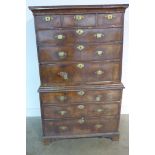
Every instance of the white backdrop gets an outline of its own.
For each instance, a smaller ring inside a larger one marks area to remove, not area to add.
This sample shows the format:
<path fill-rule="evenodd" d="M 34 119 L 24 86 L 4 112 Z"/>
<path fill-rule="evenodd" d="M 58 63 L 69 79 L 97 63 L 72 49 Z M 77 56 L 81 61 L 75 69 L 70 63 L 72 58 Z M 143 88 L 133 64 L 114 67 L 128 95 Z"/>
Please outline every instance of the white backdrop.
<path fill-rule="evenodd" d="M 80 0 L 76 1 L 60 0 L 55 1 L 47 0 L 46 1 L 42 0 L 27 0 L 27 10 L 26 14 L 27 18 L 26 23 L 26 32 L 27 36 L 26 41 L 26 48 L 27 46 L 26 53 L 26 71 L 27 75 L 26 80 L 26 87 L 27 111 L 27 116 L 40 116 L 40 112 L 39 97 L 37 91 L 38 88 L 40 84 L 39 75 L 36 46 L 34 25 L 33 16 L 31 12 L 28 8 L 28 6 L 32 6 L 51 5 L 85 5 L 110 4 L 114 4 L 129 3 L 129 1 L 127 0 L 99 0 L 90 0 L 86 1 Z M 123 59 L 122 78 L 122 82 L 125 86 L 124 93 L 123 91 L 122 108 L 121 113 L 126 114 L 128 114 L 129 108 L 128 109 L 129 104 L 128 91 L 128 67 L 129 41 L 129 13 L 129 7 L 126 11 L 125 15 L 124 36 L 124 45 L 123 50 L 124 48 Z"/>

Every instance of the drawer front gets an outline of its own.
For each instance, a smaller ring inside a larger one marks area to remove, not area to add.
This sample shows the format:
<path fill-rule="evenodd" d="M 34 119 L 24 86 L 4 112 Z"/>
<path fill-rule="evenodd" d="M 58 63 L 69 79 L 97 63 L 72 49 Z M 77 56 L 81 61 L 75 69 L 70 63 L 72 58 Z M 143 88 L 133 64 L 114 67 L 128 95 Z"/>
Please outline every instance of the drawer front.
<path fill-rule="evenodd" d="M 38 31 L 37 36 L 38 34 L 38 40 L 40 44 L 49 44 L 53 45 L 58 44 L 64 44 L 68 43 L 71 44 L 83 42 L 88 43 L 93 42 L 101 42 L 118 41 L 122 41 L 122 29 L 120 28 L 110 28 L 108 29 L 84 29 L 66 30 L 42 30 Z"/>
<path fill-rule="evenodd" d="M 62 105 L 58 106 L 44 106 L 43 109 L 43 116 L 45 119 L 49 119 L 66 118 L 76 118 L 84 116 L 96 116 L 113 115 L 118 115 L 119 110 L 119 106 L 116 101 L 116 103 L 104 104 L 92 103 L 94 104 L 81 104 L 75 105 L 75 104 L 68 106 L 65 105 L 61 106 Z"/>
<path fill-rule="evenodd" d="M 76 14 L 72 15 L 64 15 L 63 18 L 63 22 L 62 26 L 65 27 L 84 26 L 82 27 L 89 26 L 95 26 L 96 24 L 96 20 L 94 19 L 96 19 L 95 15 L 91 14 L 86 15 L 82 14 Z"/>
<path fill-rule="evenodd" d="M 124 17 L 123 13 L 116 13 L 114 14 L 100 14 L 96 15 L 99 17 L 97 17 L 98 19 L 98 26 L 105 27 L 112 27 L 121 26 L 119 27 L 123 26 L 123 15 Z"/>
<path fill-rule="evenodd" d="M 104 44 L 90 45 L 78 44 L 74 46 L 59 46 L 49 47 L 51 46 L 43 47 L 39 47 L 39 61 L 42 62 L 46 62 L 61 61 L 80 60 L 104 60 L 119 59 L 121 54 L 122 46 L 121 44 L 108 44 L 102 45 Z"/>
<path fill-rule="evenodd" d="M 98 133 L 102 133 L 115 132 L 118 130 L 117 127 L 118 121 L 116 117 L 112 117 L 108 116 L 110 117 L 98 118 L 85 119 L 84 117 L 78 119 L 66 120 L 63 121 L 59 120 L 53 121 L 47 120 L 49 121 L 44 121 L 44 135 L 47 136 L 53 136 L 70 135 L 68 136 L 74 135 Z"/>
<path fill-rule="evenodd" d="M 35 17 L 35 21 L 36 29 L 49 29 L 55 27 L 60 27 L 61 25 L 60 16 L 58 15 L 45 15 L 43 16 L 37 16 Z"/>
<path fill-rule="evenodd" d="M 72 104 L 84 102 L 92 102 L 96 105 L 98 104 L 96 103 L 106 102 L 104 103 L 109 102 L 107 103 L 114 101 L 120 101 L 121 99 L 122 94 L 122 90 L 76 90 L 72 91 L 68 91 L 52 92 L 44 92 L 40 93 L 40 95 L 41 103 L 44 104 L 62 105 L 65 105 L 69 106 L 71 102 Z"/>
<path fill-rule="evenodd" d="M 103 82 L 120 81 L 120 62 L 103 62 L 82 62 L 84 63 L 78 62 L 80 63 L 70 63 L 56 64 L 40 65 L 40 73 L 42 85 L 46 86 L 48 85 L 52 85 L 53 83 L 57 84 L 58 83 L 67 84 L 75 82 L 75 83 L 86 82 L 96 82 L 101 81 Z"/>

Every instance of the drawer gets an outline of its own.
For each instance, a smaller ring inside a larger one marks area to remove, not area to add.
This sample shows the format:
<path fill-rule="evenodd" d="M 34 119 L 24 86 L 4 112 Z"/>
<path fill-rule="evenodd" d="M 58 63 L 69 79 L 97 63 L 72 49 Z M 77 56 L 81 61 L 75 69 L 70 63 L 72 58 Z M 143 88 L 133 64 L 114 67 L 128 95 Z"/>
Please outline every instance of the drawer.
<path fill-rule="evenodd" d="M 102 117 L 96 118 L 91 118 L 87 119 L 83 117 L 82 117 L 78 119 L 68 119 L 61 121 L 63 120 L 44 120 L 44 136 L 53 136 L 70 135 L 68 136 L 75 135 L 79 135 L 97 133 L 106 133 L 115 132 L 119 129 L 117 129 L 118 123 L 117 117 L 108 116 L 103 118 Z"/>
<path fill-rule="evenodd" d="M 39 47 L 39 61 L 42 62 L 46 62 L 61 61 L 80 60 L 107 60 L 116 59 L 120 59 L 120 55 L 122 50 L 122 44 L 104 44 L 106 45 L 100 44 L 93 45 L 91 44 L 85 44 L 87 45 L 82 44 L 78 44 L 74 46 L 57 46 L 49 47 L 51 46 L 42 47 L 44 46 Z"/>
<path fill-rule="evenodd" d="M 81 26 L 85 27 L 86 26 L 90 27 L 92 26 L 96 26 L 96 16 L 93 14 L 75 14 L 73 15 L 64 15 L 63 17 L 63 21 L 62 26 L 65 27 L 74 27 Z"/>
<path fill-rule="evenodd" d="M 123 20 L 124 14 L 122 13 L 116 13 L 114 14 L 98 14 L 97 16 L 98 20 L 98 24 L 97 22 L 98 26 L 100 26 L 105 28 L 108 27 L 119 27 L 123 26 Z"/>
<path fill-rule="evenodd" d="M 52 45 L 59 44 L 65 44 L 65 46 L 67 42 L 68 44 L 81 43 L 88 43 L 103 42 L 118 41 L 122 41 L 122 29 L 120 28 L 110 28 L 108 29 L 84 29 L 60 30 L 42 30 L 38 31 L 37 35 L 38 37 L 38 42 L 41 44 L 48 44 Z"/>
<path fill-rule="evenodd" d="M 41 103 L 47 105 L 47 104 L 60 105 L 64 105 L 69 106 L 70 104 L 74 104 L 84 102 L 93 102 L 96 106 L 98 101 L 98 103 L 104 102 L 107 103 L 116 101 L 120 101 L 121 99 L 122 94 L 122 90 L 121 89 L 117 89 L 115 90 L 75 90 L 67 91 L 49 92 L 40 92 L 40 97 Z"/>
<path fill-rule="evenodd" d="M 83 116 L 96 116 L 113 115 L 118 115 L 119 113 L 119 106 L 118 102 L 114 102 L 107 104 L 96 103 L 98 102 L 95 103 L 87 104 L 80 103 L 82 104 L 75 104 L 67 106 L 65 105 L 54 106 L 54 105 L 43 106 L 42 111 L 43 109 L 43 117 L 46 119 L 52 119 L 67 118 L 77 118 Z"/>
<path fill-rule="evenodd" d="M 41 16 L 35 16 L 35 21 L 36 29 L 49 29 L 55 27 L 60 27 L 61 25 L 60 16 L 58 15 L 45 15 Z"/>
<path fill-rule="evenodd" d="M 70 63 L 66 62 L 68 63 L 50 64 L 44 64 L 40 65 L 40 69 L 41 83 L 45 86 L 55 84 L 60 84 L 60 83 L 65 85 L 66 84 L 72 83 L 91 82 L 99 82 L 97 81 L 105 82 L 109 82 L 113 81 L 118 82 L 120 81 L 120 66 L 121 66 L 120 62 L 82 62 L 84 63 L 79 62 L 75 63 L 75 62 Z"/>

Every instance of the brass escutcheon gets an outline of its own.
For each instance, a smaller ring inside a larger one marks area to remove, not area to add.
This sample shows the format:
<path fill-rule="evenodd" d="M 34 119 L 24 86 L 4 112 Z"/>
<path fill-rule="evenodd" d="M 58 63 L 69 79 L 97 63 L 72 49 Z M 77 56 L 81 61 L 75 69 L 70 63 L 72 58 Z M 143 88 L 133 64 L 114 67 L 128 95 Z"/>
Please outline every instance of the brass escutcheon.
<path fill-rule="evenodd" d="M 45 16 L 45 21 L 48 22 L 54 19 L 53 18 L 52 16 L 51 16 Z"/>
<path fill-rule="evenodd" d="M 76 65 L 78 66 L 77 67 L 81 69 L 84 68 L 84 64 L 80 63 Z"/>
<path fill-rule="evenodd" d="M 77 49 L 81 51 L 82 49 L 83 51 L 84 47 L 83 45 L 79 45 L 78 44 Z"/>
<path fill-rule="evenodd" d="M 79 95 L 82 96 L 86 93 L 84 91 L 80 91 L 76 93 Z"/>
<path fill-rule="evenodd" d="M 78 105 L 78 109 L 84 109 L 86 107 L 83 105 Z"/>
<path fill-rule="evenodd" d="M 79 21 L 85 18 L 83 17 L 85 16 L 79 15 L 75 15 L 74 18 L 75 20 Z"/>
<path fill-rule="evenodd" d="M 77 29 L 76 32 L 77 34 L 82 35 L 84 32 L 85 31 L 81 29 Z"/>
<path fill-rule="evenodd" d="M 111 14 L 109 14 L 104 17 L 107 18 L 109 20 L 113 19 L 113 15 Z"/>

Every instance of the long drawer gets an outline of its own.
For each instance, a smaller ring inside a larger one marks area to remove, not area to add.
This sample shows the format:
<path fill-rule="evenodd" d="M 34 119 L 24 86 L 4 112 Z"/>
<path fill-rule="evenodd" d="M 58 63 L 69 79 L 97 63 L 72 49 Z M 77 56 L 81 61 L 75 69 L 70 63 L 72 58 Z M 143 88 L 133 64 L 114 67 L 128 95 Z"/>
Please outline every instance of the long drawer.
<path fill-rule="evenodd" d="M 104 118 L 100 117 L 96 118 L 86 118 L 82 117 L 78 119 L 74 119 L 58 120 L 44 120 L 44 136 L 65 136 L 80 135 L 98 133 L 106 133 L 117 132 L 118 128 L 118 118 L 115 116 L 105 116 Z"/>
<path fill-rule="evenodd" d="M 79 104 L 75 104 L 67 106 L 66 104 L 57 106 L 53 105 L 43 106 L 42 108 L 43 118 L 48 119 L 68 118 L 75 118 L 83 116 L 97 116 L 112 115 L 118 115 L 119 113 L 119 103 L 121 102 L 112 102 L 107 104 L 103 104 L 99 103 L 95 102 L 97 103 L 83 104 L 84 103 Z"/>
<path fill-rule="evenodd" d="M 45 64 L 40 65 L 40 73 L 41 81 L 42 85 L 51 85 L 55 83 L 62 84 L 67 84 L 75 82 L 75 83 L 88 82 L 96 82 L 100 81 L 105 82 L 114 81 L 119 82 L 120 80 L 120 69 L 121 65 L 119 61 L 115 61 L 117 62 L 77 62 L 68 63 L 70 62 L 65 63 L 53 64 Z"/>
<path fill-rule="evenodd" d="M 72 30 L 67 29 L 51 30 L 43 30 L 37 31 L 38 40 L 39 44 L 45 44 L 56 45 L 65 44 L 63 45 L 69 44 L 82 43 L 82 42 L 86 43 L 103 42 L 118 41 L 122 41 L 123 37 L 122 28 L 110 28 L 106 29 L 70 29 Z"/>
<path fill-rule="evenodd" d="M 66 46 L 52 46 L 54 47 L 48 46 L 43 46 L 39 47 L 39 60 L 41 63 L 57 61 L 61 61 L 82 60 L 87 60 L 85 61 L 94 60 L 108 60 L 117 59 L 121 59 L 120 55 L 121 55 L 122 48 L 122 44 L 95 44 L 97 45 L 91 44 L 76 44 L 78 45 Z"/>
<path fill-rule="evenodd" d="M 56 92 L 50 92 L 46 90 L 45 91 L 47 92 L 40 92 L 40 97 L 41 103 L 46 105 L 49 104 L 58 105 L 62 105 L 66 104 L 66 106 L 69 106 L 71 104 L 75 104 L 81 102 L 79 103 L 86 102 L 91 102 L 95 104 L 96 106 L 99 105 L 95 102 L 107 102 L 120 101 L 122 96 L 122 89 L 98 90 L 87 90 L 89 89 L 84 90 L 80 90 L 76 89 L 78 90 L 72 90 L 64 91 L 60 90 Z"/>

